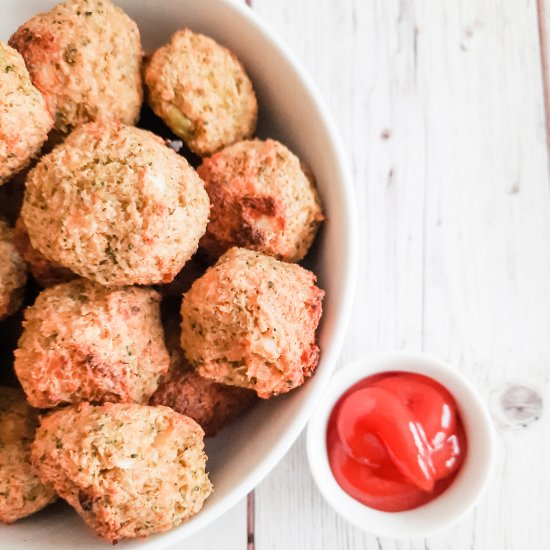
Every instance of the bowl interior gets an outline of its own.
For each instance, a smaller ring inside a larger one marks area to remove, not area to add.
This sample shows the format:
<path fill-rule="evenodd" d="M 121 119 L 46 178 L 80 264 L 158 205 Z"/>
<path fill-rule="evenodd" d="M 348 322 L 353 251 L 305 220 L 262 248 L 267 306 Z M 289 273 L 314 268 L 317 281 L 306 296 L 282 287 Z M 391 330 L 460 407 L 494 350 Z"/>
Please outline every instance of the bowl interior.
<path fill-rule="evenodd" d="M 117 0 L 118 4 L 139 24 L 146 53 L 167 42 L 174 31 L 187 26 L 211 36 L 234 51 L 244 64 L 252 79 L 259 99 L 259 136 L 277 138 L 287 145 L 313 169 L 328 220 L 305 264 L 318 275 L 320 286 L 326 290 L 323 321 L 319 331 L 321 360 L 315 375 L 305 386 L 288 395 L 263 402 L 249 414 L 207 442 L 208 468 L 215 490 L 200 513 L 184 525 L 164 535 L 156 535 L 145 540 L 120 543 L 120 547 L 162 548 L 181 540 L 213 520 L 246 495 L 277 463 L 300 433 L 335 364 L 342 342 L 350 308 L 355 276 L 355 220 L 351 197 L 351 185 L 342 149 L 333 124 L 315 89 L 285 48 L 245 6 L 224 0 L 140 0 Z M 11 526 L 0 526 L 0 541 L 12 550 L 39 546 L 43 550 L 71 548 L 83 545 L 88 549 L 105 548 L 105 544 L 88 531 L 77 516 L 64 505 L 57 505 Z M 51 0 L 3 0 L 0 24 L 0 39 L 7 40 L 17 27 L 37 12 L 49 10 L 55 2 Z"/>
<path fill-rule="evenodd" d="M 308 426 L 307 443 L 308 457 L 313 476 L 323 495 L 336 511 L 359 528 L 382 537 L 401 538 L 425 537 L 443 529 L 463 516 L 475 503 L 487 485 L 494 462 L 494 436 L 490 417 L 475 388 L 461 375 L 446 363 L 422 354 L 395 352 L 387 354 L 380 354 L 360 359 L 340 370 L 333 376 L 329 387 Z M 446 491 L 425 505 L 403 512 L 391 513 L 375 510 L 364 505 L 351 497 L 339 485 L 331 473 L 326 446 L 326 433 L 329 416 L 338 399 L 355 383 L 373 374 L 396 371 L 419 373 L 434 379 L 448 389 L 455 399 L 466 432 L 467 448 L 465 460 L 456 477 Z"/>

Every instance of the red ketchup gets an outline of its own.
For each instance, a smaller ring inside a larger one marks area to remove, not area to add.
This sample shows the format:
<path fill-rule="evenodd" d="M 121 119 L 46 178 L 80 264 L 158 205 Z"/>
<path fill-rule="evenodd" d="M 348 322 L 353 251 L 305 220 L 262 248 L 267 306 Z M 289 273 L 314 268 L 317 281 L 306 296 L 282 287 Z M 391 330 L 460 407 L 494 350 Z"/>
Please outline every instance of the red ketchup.
<path fill-rule="evenodd" d="M 389 372 L 368 377 L 356 384 L 341 397 L 331 413 L 327 433 L 327 446 L 330 465 L 337 482 L 346 493 L 369 507 L 386 512 L 398 512 L 418 507 L 437 497 L 451 484 L 463 462 L 466 450 L 466 439 L 454 398 L 444 387 L 430 378 L 413 373 Z"/>

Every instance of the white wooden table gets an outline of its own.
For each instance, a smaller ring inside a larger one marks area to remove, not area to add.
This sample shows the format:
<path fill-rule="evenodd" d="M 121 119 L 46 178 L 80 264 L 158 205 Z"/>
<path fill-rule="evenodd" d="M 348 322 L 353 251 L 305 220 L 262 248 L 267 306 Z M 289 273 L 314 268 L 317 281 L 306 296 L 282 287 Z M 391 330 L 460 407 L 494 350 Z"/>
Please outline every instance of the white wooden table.
<path fill-rule="evenodd" d="M 451 362 L 475 383 L 490 405 L 498 431 L 498 464 L 491 485 L 480 505 L 459 524 L 437 537 L 400 543 L 363 534 L 340 519 L 322 499 L 309 474 L 302 436 L 279 466 L 261 483 L 248 503 L 243 502 L 199 535 L 181 544 L 179 548 L 239 550 L 248 550 L 391 550 L 550 550 L 550 417 L 545 409 L 550 400 L 550 195 L 548 136 L 550 108 L 549 44 L 550 0 L 252 0 L 252 7 L 286 41 L 316 81 L 335 118 L 349 153 L 354 175 L 359 213 L 361 253 L 359 283 L 351 325 L 341 358 L 342 364 L 371 351 L 394 348 L 426 351 Z"/>

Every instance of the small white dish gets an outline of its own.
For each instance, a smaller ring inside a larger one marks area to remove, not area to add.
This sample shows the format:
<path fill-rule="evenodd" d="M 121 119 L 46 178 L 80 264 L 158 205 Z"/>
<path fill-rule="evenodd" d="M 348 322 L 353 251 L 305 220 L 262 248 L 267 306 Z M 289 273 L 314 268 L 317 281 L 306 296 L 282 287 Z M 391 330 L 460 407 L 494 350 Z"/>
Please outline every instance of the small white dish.
<path fill-rule="evenodd" d="M 365 531 L 378 536 L 397 539 L 423 537 L 442 530 L 461 518 L 472 508 L 483 492 L 490 478 L 494 463 L 495 449 L 495 437 L 489 414 L 477 391 L 470 382 L 448 364 L 435 358 L 420 353 L 392 352 L 362 358 L 336 372 L 309 422 L 307 433 L 307 451 L 310 468 L 314 479 L 322 494 L 335 511 L 352 524 Z M 457 476 L 446 491 L 425 505 L 404 512 L 383 512 L 368 507 L 348 495 L 339 485 L 333 475 L 329 464 L 326 443 L 327 426 L 331 411 L 338 400 L 351 386 L 368 376 L 391 371 L 413 372 L 427 376 L 441 383 L 454 396 L 464 426 L 467 440 L 467 451 L 465 460 Z"/>

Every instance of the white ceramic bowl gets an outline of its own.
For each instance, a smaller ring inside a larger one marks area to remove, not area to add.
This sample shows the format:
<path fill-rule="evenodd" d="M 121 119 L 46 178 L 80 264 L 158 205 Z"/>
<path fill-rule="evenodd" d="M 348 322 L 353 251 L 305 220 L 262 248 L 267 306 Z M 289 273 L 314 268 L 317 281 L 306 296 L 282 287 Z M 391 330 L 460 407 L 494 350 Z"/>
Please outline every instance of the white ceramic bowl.
<path fill-rule="evenodd" d="M 311 472 L 322 494 L 335 511 L 351 523 L 367 532 L 378 536 L 398 539 L 428 536 L 449 526 L 469 511 L 485 489 L 493 468 L 495 449 L 494 434 L 490 417 L 483 402 L 470 382 L 445 362 L 423 354 L 393 352 L 370 356 L 360 359 L 336 372 L 310 420 L 307 432 L 307 451 Z M 331 411 L 338 400 L 350 387 L 367 376 L 388 371 L 415 372 L 432 378 L 448 389 L 455 398 L 465 429 L 468 447 L 465 460 L 456 478 L 446 491 L 427 504 L 412 510 L 394 513 L 383 512 L 367 507 L 344 492 L 333 476 L 328 459 L 326 447 L 326 430 Z"/>
<path fill-rule="evenodd" d="M 241 420 L 207 443 L 208 467 L 215 489 L 202 511 L 187 523 L 167 533 L 142 540 L 120 543 L 119 548 L 161 549 L 173 544 L 204 527 L 243 498 L 281 459 L 302 430 L 335 365 L 347 325 L 355 282 L 356 248 L 355 214 L 352 197 L 352 186 L 345 155 L 334 124 L 318 92 L 304 71 L 281 42 L 244 4 L 221 0 L 114 0 L 139 24 L 145 51 L 149 51 L 167 42 L 174 31 L 187 26 L 211 36 L 234 51 L 243 62 L 252 78 L 259 100 L 259 136 L 274 137 L 284 142 L 313 168 L 328 219 L 307 265 L 318 274 L 320 286 L 326 290 L 322 323 L 319 333 L 321 360 L 314 377 L 301 388 L 283 397 L 264 402 Z M 80 546 L 91 550 L 108 547 L 90 532 L 73 512 L 66 508 L 56 506 L 11 526 L 0 526 L 0 546 L 12 550 L 39 548 L 43 550 L 72 550 Z M 2 16 L 0 20 L 0 39 L 7 40 L 17 27 L 37 12 L 49 10 L 56 2 L 51 0 L 2 0 Z"/>

